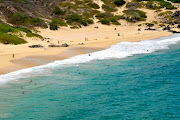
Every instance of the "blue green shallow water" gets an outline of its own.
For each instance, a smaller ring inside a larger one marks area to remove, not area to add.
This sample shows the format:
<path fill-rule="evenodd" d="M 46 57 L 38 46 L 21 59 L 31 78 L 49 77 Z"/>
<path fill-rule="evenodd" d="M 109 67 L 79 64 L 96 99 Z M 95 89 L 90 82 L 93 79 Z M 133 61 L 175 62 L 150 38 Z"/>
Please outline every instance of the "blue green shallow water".
<path fill-rule="evenodd" d="M 77 65 L 69 65 L 65 67 L 53 69 L 43 75 L 29 77 L 16 81 L 12 81 L 0 87 L 0 119 L 5 120 L 25 120 L 29 119 L 40 120 L 114 120 L 127 119 L 138 120 L 142 119 L 155 120 L 161 120 L 180 119 L 180 48 L 180 43 L 170 46 L 170 50 L 163 50 L 152 53 L 136 55 L 122 59 L 97 60 L 86 63 L 82 63 Z M 29 83 L 32 78 L 32 84 Z M 24 89 L 20 89 L 22 85 Z M 25 94 L 21 93 L 25 90 Z"/>

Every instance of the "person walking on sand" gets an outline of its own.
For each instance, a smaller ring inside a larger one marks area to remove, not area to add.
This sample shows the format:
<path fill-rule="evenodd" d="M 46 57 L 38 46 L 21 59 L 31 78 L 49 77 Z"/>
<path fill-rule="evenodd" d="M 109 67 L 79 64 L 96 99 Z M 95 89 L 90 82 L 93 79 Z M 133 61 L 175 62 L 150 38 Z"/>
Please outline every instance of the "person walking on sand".
<path fill-rule="evenodd" d="M 15 56 L 13 52 L 12 56 L 14 59 Z"/>

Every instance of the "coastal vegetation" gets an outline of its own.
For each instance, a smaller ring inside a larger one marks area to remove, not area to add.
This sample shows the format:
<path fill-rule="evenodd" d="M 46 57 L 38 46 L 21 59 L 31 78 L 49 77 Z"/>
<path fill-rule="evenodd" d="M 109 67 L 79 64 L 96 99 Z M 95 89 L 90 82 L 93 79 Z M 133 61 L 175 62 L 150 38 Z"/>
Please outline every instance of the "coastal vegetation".
<path fill-rule="evenodd" d="M 39 18 L 37 18 L 31 17 L 23 13 L 19 12 L 13 14 L 12 15 L 8 20 L 8 22 L 14 24 L 14 25 L 18 25 L 30 27 L 38 27 L 47 28 L 47 26 L 44 21 L 45 20 L 43 20 Z"/>
<path fill-rule="evenodd" d="M 42 38 L 42 36 L 38 35 L 40 34 L 34 33 L 30 30 L 29 29 L 17 26 L 14 27 L 12 26 L 0 23 L 0 42 L 4 44 L 12 44 L 16 45 L 26 43 L 28 42 L 24 40 L 22 34 L 17 34 L 22 32 L 26 33 L 26 36 L 29 37 L 35 37 Z"/>
<path fill-rule="evenodd" d="M 121 18 L 121 16 L 112 14 L 113 13 L 107 12 L 103 12 L 105 13 L 99 13 L 95 16 L 99 21 L 100 22 L 103 24 L 109 25 L 112 24 L 116 25 L 120 25 L 121 24 L 117 21 Z"/>
<path fill-rule="evenodd" d="M 136 1 L 141 2 L 142 6 L 143 6 L 149 9 L 158 9 L 162 8 L 171 9 L 178 9 L 175 7 L 169 2 L 162 0 L 138 0 Z M 142 4 L 142 1 L 147 1 L 145 3 L 143 2 Z M 171 3 L 173 1 L 174 3 L 174 0 L 171 0 Z"/>

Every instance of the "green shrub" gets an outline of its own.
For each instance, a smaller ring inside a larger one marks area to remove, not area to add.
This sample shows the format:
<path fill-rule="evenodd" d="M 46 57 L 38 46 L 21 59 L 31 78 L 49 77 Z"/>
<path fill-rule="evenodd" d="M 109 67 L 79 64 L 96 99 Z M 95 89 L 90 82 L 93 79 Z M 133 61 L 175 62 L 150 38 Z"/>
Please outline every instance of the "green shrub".
<path fill-rule="evenodd" d="M 117 20 L 116 22 L 112 22 L 113 25 L 121 25 Z"/>
<path fill-rule="evenodd" d="M 57 15 L 65 15 L 66 11 L 61 10 L 60 8 L 56 6 L 53 11 L 54 14 Z"/>
<path fill-rule="evenodd" d="M 114 12 L 118 10 L 113 6 L 103 4 L 102 7 L 104 10 L 104 11 L 109 12 Z"/>
<path fill-rule="evenodd" d="M 74 25 L 74 26 L 69 27 L 72 29 L 79 29 L 79 27 Z"/>
<path fill-rule="evenodd" d="M 51 22 L 50 24 L 49 22 L 50 28 L 50 30 L 58 30 L 59 27 L 57 26 L 67 26 L 67 24 L 62 20 L 57 19 L 53 19 Z"/>
<path fill-rule="evenodd" d="M 31 22 L 30 20 L 31 25 L 36 26 L 38 26 L 43 28 L 47 28 L 49 27 L 45 24 L 44 20 L 37 18 L 31 18 Z"/>
<path fill-rule="evenodd" d="M 159 24 L 160 27 L 166 26 L 163 24 Z"/>
<path fill-rule="evenodd" d="M 102 19 L 101 22 L 103 24 L 110 25 L 110 20 L 106 19 Z"/>
<path fill-rule="evenodd" d="M 24 13 L 18 12 L 14 14 L 13 14 L 8 21 L 9 22 L 16 25 L 22 25 L 26 26 L 26 25 L 30 20 L 30 18 L 26 15 Z"/>
<path fill-rule="evenodd" d="M 139 5 L 141 4 L 135 1 L 133 2 L 128 2 L 126 6 L 128 8 L 133 7 L 137 8 L 141 8 L 143 6 Z"/>
<path fill-rule="evenodd" d="M 97 10 L 91 10 L 88 12 L 83 12 L 83 17 L 86 19 L 93 18 L 95 14 L 99 13 L 99 11 Z"/>
<path fill-rule="evenodd" d="M 18 30 L 17 30 L 11 26 L 3 24 L 0 24 L 0 32 L 6 33 L 10 32 L 15 33 L 13 32 L 18 32 Z"/>
<path fill-rule="evenodd" d="M 161 12 L 163 10 L 158 9 L 154 12 Z"/>
<path fill-rule="evenodd" d="M 115 16 L 113 14 L 109 12 L 104 12 L 106 13 L 100 13 L 96 14 L 95 18 L 96 17 L 99 19 L 107 18 Z"/>
<path fill-rule="evenodd" d="M 136 10 L 131 11 L 129 10 L 125 10 L 123 11 L 124 15 L 123 13 L 123 19 L 125 19 L 129 22 L 143 21 L 147 19 L 144 18 L 147 18 L 146 13 L 144 11 Z"/>
<path fill-rule="evenodd" d="M 150 23 L 145 23 L 146 26 L 149 27 L 149 28 L 154 26 L 154 24 Z"/>
<path fill-rule="evenodd" d="M 32 31 L 26 28 L 18 26 L 16 26 L 12 28 L 15 28 L 17 30 L 22 31 L 26 33 L 30 33 L 28 32 L 32 33 Z"/>
<path fill-rule="evenodd" d="M 125 1 L 123 0 L 115 0 L 114 3 L 116 6 L 121 6 L 125 4 Z"/>
<path fill-rule="evenodd" d="M 0 42 L 4 44 L 12 44 L 16 45 L 20 44 L 27 43 L 25 40 L 18 37 L 14 35 L 11 35 L 6 33 L 0 32 Z"/>
<path fill-rule="evenodd" d="M 27 4 L 29 2 L 26 0 L 16 0 L 17 3 L 22 3 Z"/>
<path fill-rule="evenodd" d="M 141 16 L 139 17 L 146 18 L 147 18 L 146 13 L 143 11 L 139 10 L 135 11 Z"/>
<path fill-rule="evenodd" d="M 50 27 L 50 30 L 58 30 L 59 26 L 58 28 L 58 23 L 55 21 L 51 21 L 53 22 L 49 23 Z"/>
<path fill-rule="evenodd" d="M 44 38 L 42 36 L 36 33 L 34 33 L 30 30 L 29 29 L 17 26 L 14 26 L 16 27 L 12 27 L 19 31 L 21 31 L 25 32 L 27 37 L 33 37 Z"/>
<path fill-rule="evenodd" d="M 117 18 L 115 17 L 111 17 L 109 20 L 112 22 L 117 22 Z"/>
<path fill-rule="evenodd" d="M 91 19 L 88 19 L 87 22 L 89 24 L 93 24 L 95 22 Z"/>
<path fill-rule="evenodd" d="M 177 9 L 177 8 L 171 5 L 167 5 L 166 8 L 167 9 Z"/>
<path fill-rule="evenodd" d="M 153 21 L 152 23 L 157 24 L 158 22 L 157 21 Z"/>
<path fill-rule="evenodd" d="M 66 19 L 66 20 L 74 22 L 81 22 L 82 20 L 82 16 L 75 13 L 72 14 L 67 16 Z"/>
<path fill-rule="evenodd" d="M 87 26 L 89 24 L 85 21 L 83 21 L 80 23 L 84 26 Z"/>
<path fill-rule="evenodd" d="M 26 14 L 20 12 L 16 12 L 18 13 L 14 13 L 9 19 L 8 22 L 14 24 L 14 25 L 18 25 L 30 27 L 33 26 L 47 28 L 47 26 L 44 21 L 44 20 L 38 18 L 34 18 L 26 15 Z"/>
<path fill-rule="evenodd" d="M 94 3 L 88 3 L 88 7 L 89 5 L 90 7 L 95 9 L 99 9 L 100 7 L 98 4 Z"/>
<path fill-rule="evenodd" d="M 42 39 L 43 37 L 41 35 L 34 33 L 29 32 L 25 35 L 28 37 L 37 37 Z"/>
<path fill-rule="evenodd" d="M 174 3 L 178 3 L 180 1 L 178 0 L 167 0 L 170 1 Z"/>

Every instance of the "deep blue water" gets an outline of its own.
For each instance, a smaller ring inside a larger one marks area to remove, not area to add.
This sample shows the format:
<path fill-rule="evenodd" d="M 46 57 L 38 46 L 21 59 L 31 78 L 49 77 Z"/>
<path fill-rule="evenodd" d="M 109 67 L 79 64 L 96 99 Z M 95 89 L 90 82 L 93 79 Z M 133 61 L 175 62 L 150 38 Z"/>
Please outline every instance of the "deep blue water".
<path fill-rule="evenodd" d="M 143 119 L 154 120 L 168 120 L 173 119 L 177 120 L 180 119 L 180 48 L 180 44 L 170 46 L 170 50 L 163 50 L 148 54 L 136 55 L 122 59 L 98 60 L 80 64 L 78 66 L 74 65 L 69 65 L 66 67 L 54 69 L 42 76 L 30 77 L 11 82 L 5 85 L 5 87 L 0 87 L 0 119 L 5 120 L 25 120 L 29 119 L 38 120 L 117 120 L 126 119 L 139 120 Z M 29 83 L 32 78 L 32 84 Z M 20 89 L 22 85 L 24 89 Z M 21 93 L 25 90 L 24 94 Z"/>

